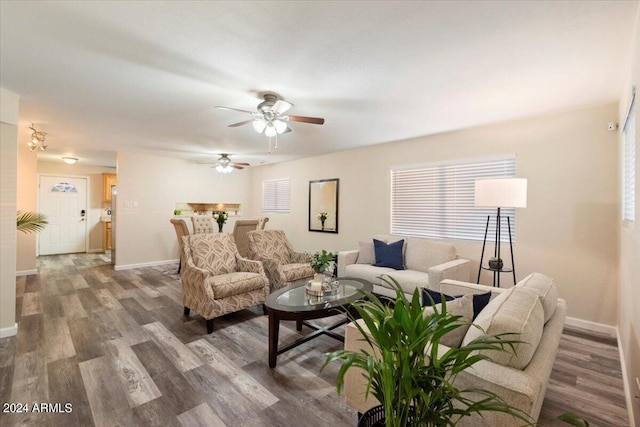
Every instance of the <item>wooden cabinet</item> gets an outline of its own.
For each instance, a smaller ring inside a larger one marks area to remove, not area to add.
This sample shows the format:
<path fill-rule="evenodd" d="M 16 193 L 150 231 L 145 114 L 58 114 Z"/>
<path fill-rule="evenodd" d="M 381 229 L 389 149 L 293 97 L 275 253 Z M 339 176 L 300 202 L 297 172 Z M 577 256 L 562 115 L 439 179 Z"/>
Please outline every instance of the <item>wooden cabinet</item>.
<path fill-rule="evenodd" d="M 103 173 L 103 201 L 111 201 L 112 192 L 111 191 L 111 187 L 117 185 L 117 174 L 111 174 Z"/>
<path fill-rule="evenodd" d="M 111 233 L 112 229 L 112 225 L 111 222 L 104 222 L 103 225 L 104 234 L 103 235 L 103 247 L 105 252 L 112 249 L 112 237 Z"/>

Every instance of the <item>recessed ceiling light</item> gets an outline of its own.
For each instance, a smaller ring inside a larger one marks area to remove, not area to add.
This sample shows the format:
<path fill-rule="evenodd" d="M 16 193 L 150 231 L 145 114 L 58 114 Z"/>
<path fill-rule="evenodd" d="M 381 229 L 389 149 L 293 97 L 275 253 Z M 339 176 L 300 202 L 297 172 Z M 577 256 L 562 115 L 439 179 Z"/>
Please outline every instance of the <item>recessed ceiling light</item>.
<path fill-rule="evenodd" d="M 76 163 L 78 159 L 73 157 L 62 157 L 62 160 L 67 164 L 74 164 Z"/>

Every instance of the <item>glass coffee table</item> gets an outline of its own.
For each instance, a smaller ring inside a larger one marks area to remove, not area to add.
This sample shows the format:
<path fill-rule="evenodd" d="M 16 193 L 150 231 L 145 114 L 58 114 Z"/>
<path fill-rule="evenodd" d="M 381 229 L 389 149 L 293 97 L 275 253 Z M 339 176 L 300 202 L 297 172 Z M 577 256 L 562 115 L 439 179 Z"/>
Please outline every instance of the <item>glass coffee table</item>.
<path fill-rule="evenodd" d="M 266 300 L 265 304 L 269 319 L 269 368 L 275 368 L 277 356 L 321 335 L 327 335 L 344 343 L 344 336 L 334 333 L 334 329 L 349 322 L 348 312 L 354 312 L 350 307 L 350 302 L 363 298 L 361 291 L 372 292 L 372 284 L 365 280 L 352 278 L 337 278 L 339 285 L 337 294 L 328 296 L 309 296 L 306 291 L 306 283 L 292 285 L 281 289 L 269 295 Z M 279 349 L 278 345 L 280 320 L 296 320 L 296 330 L 301 331 L 303 325 L 313 328 L 313 332 Z M 323 327 L 307 321 L 309 320 L 330 317 L 341 313 L 346 314 L 341 320 L 329 326 Z"/>

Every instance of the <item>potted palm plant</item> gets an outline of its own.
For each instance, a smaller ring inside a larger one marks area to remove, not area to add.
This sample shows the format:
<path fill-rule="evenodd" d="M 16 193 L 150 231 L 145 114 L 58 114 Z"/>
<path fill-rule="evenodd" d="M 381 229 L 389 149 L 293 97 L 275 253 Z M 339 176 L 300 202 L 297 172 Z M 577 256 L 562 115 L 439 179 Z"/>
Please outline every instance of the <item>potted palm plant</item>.
<path fill-rule="evenodd" d="M 366 394 L 370 393 L 382 404 L 364 413 L 359 425 L 396 427 L 419 426 L 454 426 L 459 418 L 488 411 L 495 411 L 508 413 L 523 421 L 523 425 L 532 425 L 526 414 L 510 406 L 493 393 L 481 390 L 460 390 L 454 385 L 455 375 L 487 357 L 476 353 L 480 350 L 513 351 L 515 341 L 509 333 L 496 336 L 485 335 L 459 348 L 452 348 L 442 354 L 438 352 L 440 340 L 443 336 L 461 326 L 459 322 L 460 317 L 447 312 L 445 301 L 440 308 L 434 304 L 434 313 L 426 316 L 421 305 L 419 289 L 415 290 L 410 301 L 394 279 L 383 276 L 384 280 L 396 289 L 396 299 L 391 301 L 382 301 L 370 293 L 365 293 L 366 299 L 351 303 L 362 320 L 354 324 L 374 351 L 356 351 L 342 350 L 329 353 L 322 367 L 335 360 L 344 361 L 338 373 L 336 388 L 339 394 L 343 385 L 346 372 L 353 367 L 362 369 L 367 380 Z M 589 425 L 570 414 L 564 414 L 557 418 L 575 426 Z M 379 421 L 368 423 L 368 417 L 377 417 Z M 470 397 L 472 392 L 482 397 L 478 400 Z"/>

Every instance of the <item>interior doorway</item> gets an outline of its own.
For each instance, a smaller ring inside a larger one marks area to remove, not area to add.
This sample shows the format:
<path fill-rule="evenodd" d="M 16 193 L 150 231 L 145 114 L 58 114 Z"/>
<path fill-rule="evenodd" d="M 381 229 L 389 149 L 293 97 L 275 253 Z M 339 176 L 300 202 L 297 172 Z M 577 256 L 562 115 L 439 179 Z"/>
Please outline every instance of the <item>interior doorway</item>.
<path fill-rule="evenodd" d="M 87 207 L 88 203 L 88 177 L 83 177 L 39 175 L 39 211 L 47 216 L 49 224 L 38 236 L 38 255 L 48 255 L 87 252 L 88 244 L 88 223 L 87 219 L 88 211 Z"/>

